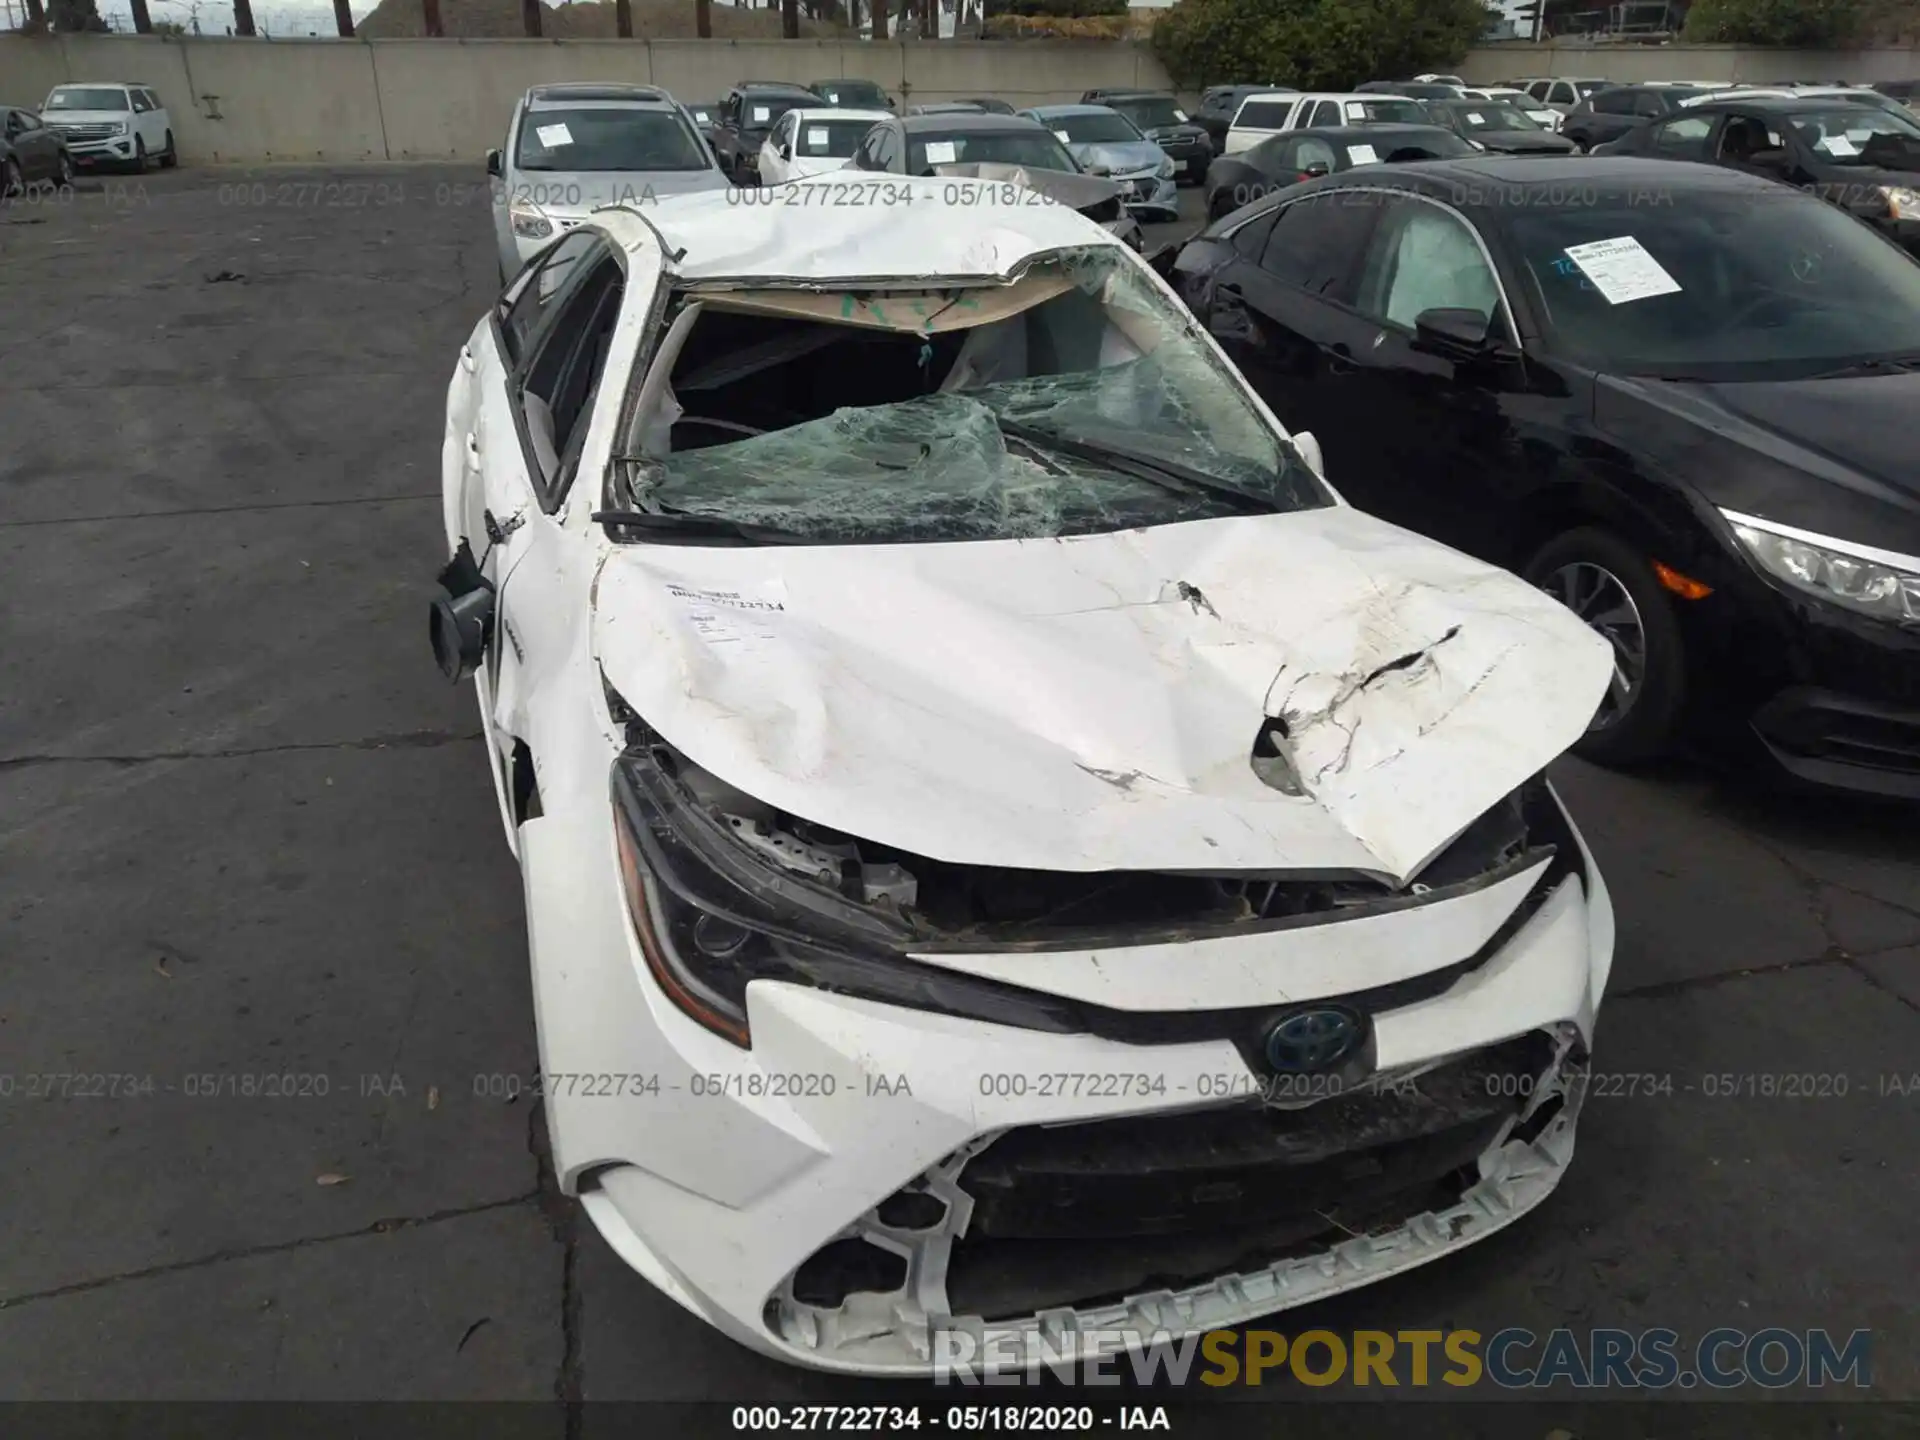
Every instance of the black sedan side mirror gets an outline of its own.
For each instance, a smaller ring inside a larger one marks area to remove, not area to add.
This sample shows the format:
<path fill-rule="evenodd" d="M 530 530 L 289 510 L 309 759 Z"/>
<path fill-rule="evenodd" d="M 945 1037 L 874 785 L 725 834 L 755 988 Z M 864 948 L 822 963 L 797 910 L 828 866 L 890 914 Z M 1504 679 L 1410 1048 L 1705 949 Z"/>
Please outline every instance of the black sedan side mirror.
<path fill-rule="evenodd" d="M 1300 180 L 1313 179 L 1323 177 L 1330 173 L 1330 167 L 1326 162 L 1318 161 L 1309 164 L 1299 171 Z"/>
<path fill-rule="evenodd" d="M 1435 308 L 1421 312 L 1415 319 L 1414 349 L 1450 359 L 1463 360 L 1480 358 L 1490 354 L 1496 348 L 1490 333 L 1489 317 L 1476 310 L 1465 308 Z"/>
<path fill-rule="evenodd" d="M 499 178 L 502 174 L 502 155 L 500 149 L 488 149 L 486 156 L 486 172 L 490 177 Z"/>

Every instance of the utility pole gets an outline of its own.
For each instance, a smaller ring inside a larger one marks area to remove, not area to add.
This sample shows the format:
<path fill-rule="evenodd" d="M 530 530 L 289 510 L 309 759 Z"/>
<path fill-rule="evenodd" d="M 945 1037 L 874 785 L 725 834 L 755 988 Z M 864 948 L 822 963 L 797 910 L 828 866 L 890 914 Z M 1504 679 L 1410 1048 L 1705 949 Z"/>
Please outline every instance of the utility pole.
<path fill-rule="evenodd" d="M 338 36 L 342 38 L 351 38 L 355 35 L 354 23 L 350 6 L 350 0 L 334 0 L 333 6 Z"/>
<path fill-rule="evenodd" d="M 135 32 L 144 35 L 153 33 L 147 0 L 130 0 L 131 14 Z"/>
<path fill-rule="evenodd" d="M 523 29 L 528 38 L 540 38 L 542 34 L 542 21 L 540 0 L 522 0 Z"/>
<path fill-rule="evenodd" d="M 615 0 L 616 35 L 620 38 L 632 38 L 632 23 L 631 0 Z"/>
<path fill-rule="evenodd" d="M 233 0 L 234 23 L 233 28 L 234 35 L 242 37 L 255 37 L 257 33 L 250 0 Z"/>

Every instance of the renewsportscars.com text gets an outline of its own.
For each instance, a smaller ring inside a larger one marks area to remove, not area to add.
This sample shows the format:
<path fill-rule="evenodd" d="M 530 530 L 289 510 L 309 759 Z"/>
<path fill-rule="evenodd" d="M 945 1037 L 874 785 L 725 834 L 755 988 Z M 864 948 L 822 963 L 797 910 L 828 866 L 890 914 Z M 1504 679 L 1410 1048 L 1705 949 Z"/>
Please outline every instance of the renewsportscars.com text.
<path fill-rule="evenodd" d="M 1090 1330 L 1055 1338 L 1030 1329 L 989 1329 L 981 1335 L 942 1330 L 933 1337 L 935 1383 L 965 1386 L 1015 1386 L 1049 1381 L 1091 1386 L 1138 1384 L 1229 1386 L 1294 1383 L 1308 1386 L 1549 1388 L 1652 1390 L 1871 1386 L 1871 1331 L 1756 1329 L 1715 1328 L 1690 1341 L 1672 1329 L 1498 1330 L 1306 1331 L 1293 1335 L 1271 1330 L 1217 1331 L 1177 1337 L 1166 1331 Z"/>

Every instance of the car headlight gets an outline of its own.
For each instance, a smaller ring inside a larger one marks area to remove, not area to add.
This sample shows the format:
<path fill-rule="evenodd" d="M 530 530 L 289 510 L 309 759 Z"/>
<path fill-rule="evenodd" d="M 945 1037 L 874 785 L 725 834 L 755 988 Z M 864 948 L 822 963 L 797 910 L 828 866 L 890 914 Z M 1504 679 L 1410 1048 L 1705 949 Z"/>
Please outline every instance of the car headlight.
<path fill-rule="evenodd" d="M 1910 187 L 1892 186 L 1878 187 L 1885 198 L 1894 217 L 1901 219 L 1920 219 L 1920 191 Z"/>
<path fill-rule="evenodd" d="M 650 973 L 668 1000 L 695 1022 L 739 1046 L 751 1048 L 745 992 L 754 980 L 780 981 L 998 1024 L 1062 1034 L 1082 1029 L 1070 1005 L 1047 996 L 917 963 L 903 953 L 916 936 L 908 922 L 851 899 L 825 879 L 774 866 L 730 830 L 727 822 L 698 802 L 675 774 L 680 758 L 658 738 L 643 735 L 613 763 L 611 786 L 618 868 L 632 928 Z"/>
<path fill-rule="evenodd" d="M 1156 171 L 1157 178 L 1164 179 L 1172 178 L 1176 172 L 1175 164 L 1170 157 L 1163 159 Z"/>
<path fill-rule="evenodd" d="M 128 123 L 123 121 L 115 123 L 113 133 L 117 135 L 125 135 L 130 132 Z"/>
<path fill-rule="evenodd" d="M 1877 618 L 1908 624 L 1920 623 L 1920 560 L 1849 542 L 1814 535 L 1725 509 L 1721 510 L 1746 553 L 1769 575 L 1815 596 Z"/>
<path fill-rule="evenodd" d="M 531 239 L 543 239 L 555 233 L 553 224 L 538 206 L 524 199 L 515 199 L 509 207 L 510 227 L 516 237 Z"/>

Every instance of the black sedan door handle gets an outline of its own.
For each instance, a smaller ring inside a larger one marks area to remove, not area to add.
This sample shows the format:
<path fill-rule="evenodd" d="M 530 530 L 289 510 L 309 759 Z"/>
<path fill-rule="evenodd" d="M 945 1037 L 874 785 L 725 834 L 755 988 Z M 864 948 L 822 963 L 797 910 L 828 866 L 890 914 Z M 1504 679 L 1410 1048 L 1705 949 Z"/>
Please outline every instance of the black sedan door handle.
<path fill-rule="evenodd" d="M 1350 350 L 1343 344 L 1335 344 L 1330 347 L 1328 365 L 1330 372 L 1334 374 L 1350 374 L 1355 368 Z"/>

